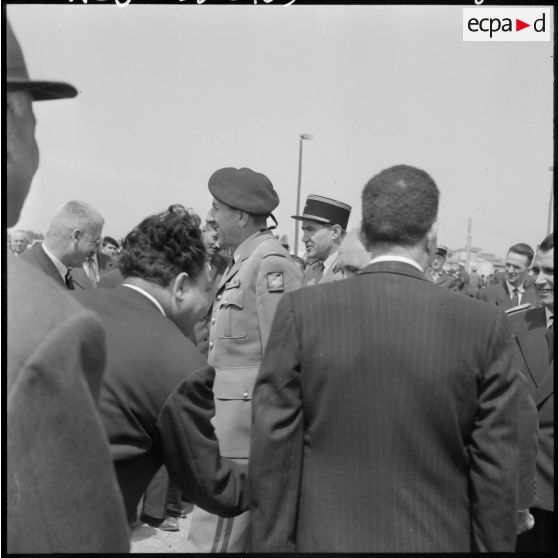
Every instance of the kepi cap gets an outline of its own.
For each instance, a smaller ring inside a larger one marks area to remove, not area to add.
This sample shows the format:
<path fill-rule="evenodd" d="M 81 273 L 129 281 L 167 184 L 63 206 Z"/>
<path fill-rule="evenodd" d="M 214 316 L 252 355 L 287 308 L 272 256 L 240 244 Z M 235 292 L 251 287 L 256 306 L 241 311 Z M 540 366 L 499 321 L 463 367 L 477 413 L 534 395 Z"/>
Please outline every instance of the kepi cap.
<path fill-rule="evenodd" d="M 436 255 L 439 255 L 445 258 L 447 255 L 448 250 L 447 247 L 443 246 L 437 246 L 436 251 Z"/>
<path fill-rule="evenodd" d="M 346 230 L 351 211 L 351 206 L 342 202 L 323 196 L 310 194 L 307 198 L 302 215 L 293 215 L 292 218 L 299 220 L 311 220 L 332 225 L 338 224 Z"/>
<path fill-rule="evenodd" d="M 30 80 L 27 70 L 22 50 L 15 36 L 8 20 L 6 20 L 6 81 L 7 91 L 28 91 L 34 101 L 59 99 L 76 97 L 78 91 L 71 85 L 67 83 L 55 81 L 40 81 Z"/>
<path fill-rule="evenodd" d="M 208 189 L 215 199 L 233 208 L 239 209 L 254 215 L 268 215 L 279 205 L 279 197 L 270 180 L 264 175 L 247 168 L 239 168 L 227 167 L 218 170 L 211 175 L 208 182 Z"/>

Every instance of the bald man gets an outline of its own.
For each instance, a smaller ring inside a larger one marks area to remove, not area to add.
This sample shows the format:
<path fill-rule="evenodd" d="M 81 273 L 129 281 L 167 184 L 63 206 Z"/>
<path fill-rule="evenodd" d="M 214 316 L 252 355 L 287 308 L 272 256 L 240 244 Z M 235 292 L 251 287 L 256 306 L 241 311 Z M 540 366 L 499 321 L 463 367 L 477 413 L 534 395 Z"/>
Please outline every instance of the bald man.
<path fill-rule="evenodd" d="M 11 233 L 10 237 L 11 251 L 15 256 L 19 256 L 27 250 L 29 244 L 29 240 L 28 235 L 25 230 L 16 230 Z"/>
<path fill-rule="evenodd" d="M 45 274 L 53 278 L 56 282 L 70 290 L 84 288 L 83 281 L 73 282 L 76 277 L 72 277 L 72 268 L 76 268 L 74 273 L 79 273 L 80 278 L 86 275 L 81 268 L 85 260 L 95 254 L 100 242 L 102 228 L 104 223 L 103 217 L 90 205 L 82 201 L 73 200 L 68 202 L 58 211 L 50 225 L 43 244 L 37 245 L 21 256 L 27 262 L 42 270 Z"/>

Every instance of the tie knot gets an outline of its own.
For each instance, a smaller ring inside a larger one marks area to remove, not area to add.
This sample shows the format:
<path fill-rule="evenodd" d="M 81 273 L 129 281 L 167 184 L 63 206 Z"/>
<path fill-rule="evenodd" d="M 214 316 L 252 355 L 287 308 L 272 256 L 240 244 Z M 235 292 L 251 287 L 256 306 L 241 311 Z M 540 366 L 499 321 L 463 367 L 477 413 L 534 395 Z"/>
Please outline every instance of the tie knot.
<path fill-rule="evenodd" d="M 74 289 L 73 279 L 71 273 L 71 269 L 70 271 L 69 267 L 64 278 L 67 289 L 71 290 L 75 290 Z"/>

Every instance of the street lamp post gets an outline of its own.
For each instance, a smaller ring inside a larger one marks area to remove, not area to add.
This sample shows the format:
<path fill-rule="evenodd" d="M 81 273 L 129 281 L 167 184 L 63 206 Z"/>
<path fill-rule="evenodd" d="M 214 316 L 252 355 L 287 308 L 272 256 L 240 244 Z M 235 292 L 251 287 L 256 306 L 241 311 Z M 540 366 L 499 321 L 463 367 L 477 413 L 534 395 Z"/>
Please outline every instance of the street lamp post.
<path fill-rule="evenodd" d="M 552 224 L 553 202 L 553 176 L 551 179 L 550 197 L 548 211 L 547 230 L 546 234 L 549 235 L 552 229 Z M 554 167 L 550 166 L 548 170 L 552 173 L 554 171 Z"/>
<path fill-rule="evenodd" d="M 299 215 L 300 207 L 301 180 L 302 174 L 302 164 L 303 142 L 305 140 L 310 140 L 314 137 L 310 134 L 299 134 L 299 154 L 298 177 L 297 191 L 296 206 L 296 215 Z M 294 250 L 294 254 L 298 256 L 298 245 L 299 225 L 297 221 L 295 221 L 295 231 Z"/>

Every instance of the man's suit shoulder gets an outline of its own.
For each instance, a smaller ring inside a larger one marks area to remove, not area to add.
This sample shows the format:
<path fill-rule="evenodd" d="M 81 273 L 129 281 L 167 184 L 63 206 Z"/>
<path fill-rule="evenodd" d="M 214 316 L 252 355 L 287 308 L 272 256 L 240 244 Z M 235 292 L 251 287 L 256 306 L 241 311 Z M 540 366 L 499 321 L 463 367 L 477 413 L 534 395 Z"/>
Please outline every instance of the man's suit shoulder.
<path fill-rule="evenodd" d="M 194 345 L 178 328 L 170 319 L 162 315 L 158 309 L 144 295 L 126 287 L 122 286 L 115 289 L 95 289 L 73 292 L 74 296 L 85 306 L 97 312 L 107 331 L 107 335 L 113 337 L 112 341 L 119 343 L 133 344 L 142 355 L 157 359 L 162 369 L 184 372 L 206 366 L 206 361 Z"/>

